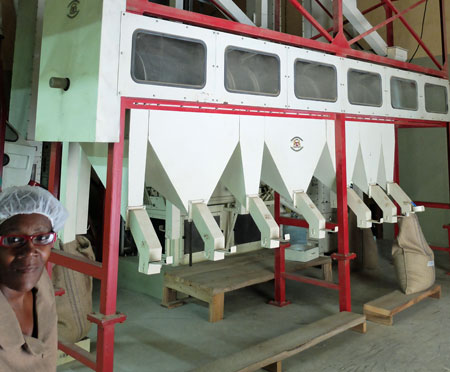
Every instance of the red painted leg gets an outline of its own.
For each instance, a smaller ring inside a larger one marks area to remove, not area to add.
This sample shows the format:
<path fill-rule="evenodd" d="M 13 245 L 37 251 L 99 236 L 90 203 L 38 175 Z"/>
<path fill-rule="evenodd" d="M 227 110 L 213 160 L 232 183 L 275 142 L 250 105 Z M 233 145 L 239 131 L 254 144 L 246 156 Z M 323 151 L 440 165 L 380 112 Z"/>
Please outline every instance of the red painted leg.
<path fill-rule="evenodd" d="M 275 249 L 274 270 L 274 276 L 275 296 L 273 301 L 269 301 L 270 304 L 281 307 L 288 305 L 291 302 L 286 301 L 285 290 L 285 283 L 286 281 L 284 277 L 285 269 L 285 249 L 287 245 L 281 244 L 279 248 Z M 274 195 L 274 213 L 276 222 L 279 223 L 280 217 L 280 196 L 277 192 Z"/>
<path fill-rule="evenodd" d="M 125 113 L 125 108 L 122 104 L 121 115 L 120 139 L 118 143 L 113 143 L 108 145 L 108 158 L 107 179 L 105 199 L 104 229 L 103 236 L 103 258 L 102 262 L 103 274 L 101 285 L 100 312 L 104 317 L 115 316 L 116 312 L 117 288 L 117 276 L 118 270 L 120 219 L 122 177 L 124 135 Z M 110 323 L 98 326 L 97 353 L 97 372 L 112 372 L 114 361 L 114 330 L 115 322 Z"/>
<path fill-rule="evenodd" d="M 332 256 L 338 260 L 339 294 L 340 311 L 351 311 L 350 265 L 348 261 L 356 256 L 349 254 L 348 227 L 347 189 L 346 162 L 346 149 L 345 126 L 345 116 L 337 113 L 335 123 L 336 169 L 337 212 L 338 226 L 339 226 L 338 235 L 338 253 Z"/>

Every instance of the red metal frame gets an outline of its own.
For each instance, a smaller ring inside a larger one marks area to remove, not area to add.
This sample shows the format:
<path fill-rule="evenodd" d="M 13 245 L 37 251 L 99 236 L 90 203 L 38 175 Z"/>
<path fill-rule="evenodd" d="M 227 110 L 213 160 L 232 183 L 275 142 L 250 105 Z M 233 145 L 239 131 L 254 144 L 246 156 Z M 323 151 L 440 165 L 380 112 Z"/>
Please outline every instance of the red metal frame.
<path fill-rule="evenodd" d="M 103 252 L 102 263 L 94 262 L 56 250 L 51 251 L 50 262 L 85 274 L 101 280 L 100 314 L 88 314 L 88 320 L 97 324 L 97 344 L 96 357 L 75 345 L 59 342 L 58 345 L 59 349 L 70 355 L 88 367 L 98 372 L 112 372 L 114 360 L 114 325 L 125 321 L 126 315 L 116 313 L 118 260 L 119 254 L 119 243 L 122 173 L 125 119 L 126 107 L 122 100 L 121 106 L 120 129 L 120 142 L 108 144 L 107 178 L 105 196 L 105 207 L 103 231 Z M 59 169 L 57 165 L 57 145 L 52 153 L 51 165 L 50 185 L 54 185 L 54 181 L 59 179 L 58 175 Z"/>
<path fill-rule="evenodd" d="M 246 36 L 259 38 L 284 44 L 313 49 L 341 56 L 346 56 L 371 62 L 406 70 L 418 72 L 447 79 L 448 73 L 445 64 L 438 70 L 396 60 L 357 50 L 351 49 L 344 35 L 343 30 L 342 0 L 337 0 L 333 1 L 334 9 L 337 9 L 337 17 L 335 17 L 335 35 L 332 43 L 328 43 L 287 34 L 275 31 L 242 24 L 235 22 L 169 7 L 154 3 L 150 3 L 146 0 L 127 0 L 127 12 L 158 17 L 165 19 L 179 21 L 194 25 Z M 442 33 L 442 37 L 446 42 L 446 35 Z M 443 9 L 444 6 L 444 0 L 440 0 Z M 302 14 L 307 12 L 302 6 Z M 387 0 L 383 0 L 383 5 Z"/>
<path fill-rule="evenodd" d="M 74 345 L 59 343 L 59 348 L 96 371 L 109 372 L 113 370 L 114 332 L 114 324 L 125 321 L 125 315 L 116 314 L 119 225 L 125 113 L 127 109 L 150 109 L 205 112 L 210 112 L 246 115 L 285 116 L 335 120 L 336 162 L 336 175 L 338 207 L 338 253 L 332 256 L 338 261 L 339 284 L 325 284 L 317 280 L 286 274 L 284 264 L 284 244 L 275 251 L 275 298 L 279 305 L 287 304 L 285 297 L 285 279 L 291 279 L 339 290 L 340 311 L 351 311 L 350 271 L 349 262 L 355 255 L 349 253 L 348 238 L 345 132 L 345 121 L 364 121 L 417 127 L 422 126 L 442 126 L 441 122 L 413 121 L 401 119 L 313 112 L 293 110 L 266 109 L 250 107 L 193 103 L 127 98 L 121 98 L 120 141 L 109 145 L 104 227 L 103 260 L 102 264 L 84 261 L 53 250 L 50 261 L 101 279 L 101 299 L 100 314 L 91 314 L 88 319 L 98 325 L 97 354 L 96 360 L 89 354 Z M 440 64 L 404 18 L 405 11 L 399 12 L 390 0 L 384 0 L 365 11 L 366 13 L 381 6 L 385 7 L 387 20 L 382 23 L 388 27 L 388 44 L 393 45 L 392 20 L 399 19 L 411 33 L 437 66 L 438 70 L 419 66 L 351 49 L 349 41 L 345 38 L 342 8 L 342 0 L 333 0 L 333 37 L 296 1 L 290 0 L 295 6 L 330 43 L 327 43 L 264 29 L 159 5 L 145 0 L 127 0 L 127 12 L 148 15 L 242 35 L 264 39 L 285 44 L 313 49 L 341 56 L 346 56 L 384 65 L 444 78 L 448 78 L 446 50 L 445 17 L 444 0 L 440 0 L 442 45 L 444 63 Z M 275 28 L 279 30 L 279 0 L 276 0 L 276 16 Z M 279 210 L 279 199 L 275 198 L 275 213 L 280 221 Z M 58 167 L 56 161 L 52 171 L 57 172 Z M 52 181 L 59 178 L 55 172 Z M 375 26 L 373 30 L 377 29 L 382 26 Z M 51 190 L 55 193 L 57 186 Z"/>

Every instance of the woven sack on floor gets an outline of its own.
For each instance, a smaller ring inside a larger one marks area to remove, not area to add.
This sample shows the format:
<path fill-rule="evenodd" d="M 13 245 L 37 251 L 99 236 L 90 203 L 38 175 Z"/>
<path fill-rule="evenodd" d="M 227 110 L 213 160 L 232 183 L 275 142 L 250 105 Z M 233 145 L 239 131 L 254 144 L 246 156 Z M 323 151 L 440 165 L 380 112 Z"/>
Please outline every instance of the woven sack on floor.
<path fill-rule="evenodd" d="M 435 280 L 434 254 L 425 239 L 416 214 L 411 214 L 410 216 L 399 219 L 399 234 L 396 242 L 393 243 L 392 252 L 393 258 L 398 280 L 403 293 L 410 294 L 422 291 L 427 289 L 433 285 Z"/>
<path fill-rule="evenodd" d="M 56 297 L 56 305 L 58 317 L 58 338 L 67 342 L 74 343 L 84 338 L 90 330 L 91 324 L 87 319 L 87 314 L 92 313 L 92 277 L 83 274 L 57 265 L 53 269 L 52 280 L 55 288 L 62 288 L 66 291 L 64 295 Z M 95 261 L 95 256 L 91 244 L 88 239 L 82 236 L 77 236 L 76 240 L 69 243 L 63 244 L 59 242 L 54 247 L 68 253 L 69 253 Z"/>

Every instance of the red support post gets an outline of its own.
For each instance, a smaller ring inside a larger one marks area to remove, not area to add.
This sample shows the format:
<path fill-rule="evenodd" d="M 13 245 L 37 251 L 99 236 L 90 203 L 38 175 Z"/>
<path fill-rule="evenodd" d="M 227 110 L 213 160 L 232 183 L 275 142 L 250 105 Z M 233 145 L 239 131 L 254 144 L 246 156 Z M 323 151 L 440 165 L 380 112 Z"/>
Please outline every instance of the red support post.
<path fill-rule="evenodd" d="M 386 25 L 386 32 L 387 46 L 390 47 L 394 46 L 394 31 L 393 22 L 390 23 Z M 388 19 L 392 17 L 393 13 L 391 9 L 386 5 L 384 4 L 386 19 Z"/>
<path fill-rule="evenodd" d="M 62 143 L 58 142 L 51 142 L 50 159 L 49 174 L 48 187 L 48 191 L 53 194 L 57 198 L 59 198 L 60 184 L 61 169 L 62 147 Z"/>
<path fill-rule="evenodd" d="M 394 133 L 395 139 L 394 160 L 394 175 L 393 175 L 395 183 L 400 184 L 399 169 L 399 153 L 398 132 L 398 128 L 399 127 L 395 126 Z M 395 239 L 398 236 L 399 230 L 398 224 L 397 222 L 394 226 L 394 235 Z M 400 208 L 397 204 L 397 213 L 399 216 L 400 212 Z"/>
<path fill-rule="evenodd" d="M 343 4 L 343 0 L 333 0 L 333 28 L 334 38 L 332 43 L 340 49 L 335 55 L 341 56 L 345 56 L 350 49 L 351 49 L 347 39 L 346 38 L 344 32 L 344 27 Z"/>
<path fill-rule="evenodd" d="M 337 203 L 337 216 L 339 229 L 338 234 L 338 253 L 333 257 L 338 260 L 339 292 L 340 311 L 351 311 L 351 299 L 350 276 L 350 264 L 349 260 L 355 256 L 349 254 L 348 216 L 347 197 L 346 155 L 345 120 L 345 114 L 337 114 L 335 122 L 335 140 L 336 162 L 336 181 Z"/>
<path fill-rule="evenodd" d="M 284 276 L 285 272 L 285 248 L 289 245 L 284 244 L 280 244 L 280 247 L 275 249 L 274 260 L 274 287 L 275 291 L 274 300 L 269 302 L 270 304 L 281 307 L 287 306 L 291 303 L 286 300 L 285 289 L 285 285 L 286 281 Z M 274 218 L 279 225 L 280 213 L 280 195 L 276 192 L 274 192 Z"/>
<path fill-rule="evenodd" d="M 446 22 L 445 15 L 446 17 L 445 6 L 445 1 L 447 0 L 440 0 L 440 16 L 441 38 L 441 48 L 443 63 L 443 70 L 446 74 L 445 78 L 449 79 L 448 78 L 449 74 L 448 69 L 449 68 L 448 63 L 448 56 L 447 39 Z"/>
<path fill-rule="evenodd" d="M 275 0 L 274 3 L 274 30 L 280 32 L 281 30 L 281 0 Z"/>
<path fill-rule="evenodd" d="M 105 200 L 104 227 L 103 234 L 103 254 L 102 267 L 104 274 L 101 284 L 100 313 L 105 317 L 116 315 L 117 287 L 117 281 L 119 250 L 120 219 L 121 207 L 122 175 L 124 142 L 125 113 L 126 111 L 125 106 L 122 101 L 121 107 L 120 124 L 120 133 L 119 142 L 108 144 L 108 158 Z M 97 356 L 96 361 L 97 367 L 96 372 L 112 372 L 114 361 L 114 330 L 115 322 L 98 326 L 97 337 Z"/>
<path fill-rule="evenodd" d="M 307 21 L 311 23 L 314 28 L 327 40 L 330 42 L 334 41 L 333 40 L 332 36 L 328 33 L 312 15 L 296 0 L 289 0 L 292 5 L 300 12 Z"/>

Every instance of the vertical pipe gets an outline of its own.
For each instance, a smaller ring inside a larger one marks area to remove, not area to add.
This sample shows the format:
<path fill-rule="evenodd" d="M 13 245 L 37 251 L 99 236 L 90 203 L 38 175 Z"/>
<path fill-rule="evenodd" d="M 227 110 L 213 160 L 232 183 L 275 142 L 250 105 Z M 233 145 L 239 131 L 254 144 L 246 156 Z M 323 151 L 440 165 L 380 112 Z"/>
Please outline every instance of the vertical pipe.
<path fill-rule="evenodd" d="M 335 38 L 338 35 L 343 35 L 344 31 L 343 16 L 343 5 L 342 0 L 334 0 L 333 3 L 333 29 Z"/>
<path fill-rule="evenodd" d="M 274 30 L 277 31 L 281 31 L 281 8 L 281 0 L 274 0 Z"/>
<path fill-rule="evenodd" d="M 338 236 L 338 265 L 339 287 L 339 295 L 340 311 L 351 311 L 350 265 L 348 258 L 349 252 L 349 243 L 347 197 L 346 157 L 345 119 L 345 114 L 337 114 L 335 121 L 335 140 L 336 162 L 336 180 L 337 202 L 337 217 L 339 229 Z"/>
<path fill-rule="evenodd" d="M 117 286 L 118 260 L 121 203 L 122 175 L 124 139 L 125 116 L 126 110 L 123 100 L 121 106 L 120 125 L 120 131 L 119 142 L 108 144 L 108 152 L 107 175 L 105 198 L 105 204 L 103 234 L 103 258 L 102 263 L 103 277 L 101 283 L 100 312 L 105 316 L 116 314 Z M 104 326 L 98 325 L 97 366 L 97 372 L 112 372 L 114 360 L 114 324 Z"/>
<path fill-rule="evenodd" d="M 274 289 L 275 291 L 273 305 L 280 306 L 285 306 L 290 303 L 286 301 L 285 286 L 286 281 L 284 277 L 285 269 L 285 245 L 281 244 L 280 243 L 280 247 L 275 249 L 274 260 Z M 274 217 L 276 222 L 279 223 L 280 215 L 280 195 L 276 192 L 274 192 Z"/>
<path fill-rule="evenodd" d="M 387 39 L 387 46 L 390 47 L 394 46 L 394 33 L 393 22 L 391 22 L 386 25 Z M 393 14 L 392 9 L 390 8 L 386 5 L 384 5 L 385 10 L 386 18 L 387 19 L 391 18 Z"/>
<path fill-rule="evenodd" d="M 445 77 L 448 78 L 448 60 L 447 41 L 446 20 L 446 14 L 444 2 L 447 0 L 440 0 L 440 18 L 441 34 L 442 62 L 443 68 L 445 75 L 446 73 Z"/>
<path fill-rule="evenodd" d="M 394 162 L 394 175 L 393 175 L 395 183 L 400 184 L 399 171 L 399 153 L 398 132 L 398 128 L 396 125 L 394 134 L 395 138 Z M 398 224 L 397 222 L 394 226 L 394 234 L 395 238 L 398 236 L 399 230 Z M 400 209 L 398 205 L 397 206 L 397 214 L 401 213 L 400 212 Z"/>
<path fill-rule="evenodd" d="M 50 157 L 49 176 L 48 187 L 48 191 L 53 194 L 57 198 L 59 198 L 60 181 L 61 169 L 62 145 L 62 143 L 58 142 L 51 142 Z"/>

